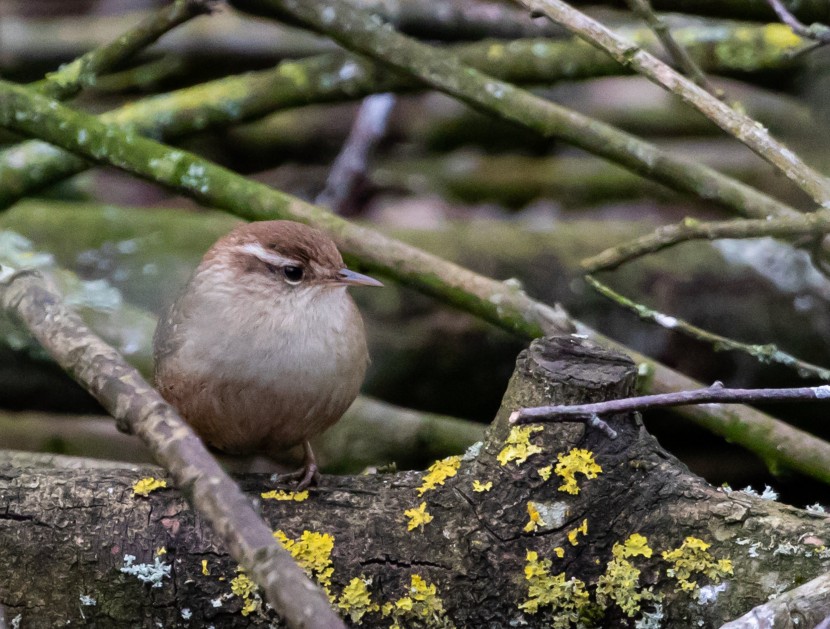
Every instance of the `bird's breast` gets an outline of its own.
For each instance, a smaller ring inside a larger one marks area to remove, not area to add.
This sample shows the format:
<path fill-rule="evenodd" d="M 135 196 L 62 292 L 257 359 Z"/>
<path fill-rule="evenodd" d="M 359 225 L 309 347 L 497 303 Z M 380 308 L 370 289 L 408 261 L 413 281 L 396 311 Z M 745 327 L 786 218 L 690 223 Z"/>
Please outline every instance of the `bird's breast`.
<path fill-rule="evenodd" d="M 168 393 L 179 410 L 204 438 L 220 449 L 239 453 L 259 450 L 274 451 L 295 445 L 317 434 L 339 419 L 358 393 L 369 360 L 362 319 L 350 297 L 341 289 L 332 289 L 311 300 L 301 296 L 289 303 L 251 305 L 250 299 L 236 304 L 203 304 L 199 312 L 183 318 L 177 325 L 183 342 L 177 352 L 161 365 L 162 379 L 174 383 L 178 391 Z"/>

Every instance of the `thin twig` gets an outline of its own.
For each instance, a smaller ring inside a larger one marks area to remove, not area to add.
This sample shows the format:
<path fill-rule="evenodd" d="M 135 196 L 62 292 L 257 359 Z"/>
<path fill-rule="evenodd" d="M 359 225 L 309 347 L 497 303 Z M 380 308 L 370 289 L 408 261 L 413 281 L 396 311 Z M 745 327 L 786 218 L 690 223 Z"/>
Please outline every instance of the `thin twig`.
<path fill-rule="evenodd" d="M 118 353 L 90 331 L 78 316 L 64 306 L 59 295 L 50 289 L 37 271 L 23 270 L 19 272 L 0 266 L 0 308 L 24 325 L 58 364 L 91 393 L 115 419 L 120 429 L 137 435 L 150 449 L 158 462 L 164 466 L 197 512 L 210 524 L 229 552 L 263 589 L 266 599 L 292 627 L 318 627 L 343 628 L 343 623 L 333 612 L 320 588 L 313 584 L 285 550 L 273 538 L 271 528 L 260 518 L 249 499 L 220 467 L 194 432 L 145 380 Z"/>
<path fill-rule="evenodd" d="M 316 204 L 329 208 L 336 214 L 347 214 L 348 207 L 355 202 L 354 197 L 361 181 L 365 179 L 371 157 L 376 146 L 385 135 L 388 121 L 397 99 L 392 93 L 370 95 L 361 104 L 350 132 L 341 151 L 335 159 L 323 190 L 315 200 Z"/>
<path fill-rule="evenodd" d="M 696 390 L 627 398 L 596 403 L 569 406 L 561 405 L 524 408 L 513 412 L 508 419 L 511 424 L 544 423 L 562 421 L 562 417 L 575 418 L 589 418 L 594 415 L 601 416 L 675 406 L 715 403 L 772 403 L 830 401 L 830 385 L 811 387 L 772 389 L 728 389 L 718 382 L 710 387 Z"/>
<path fill-rule="evenodd" d="M 695 339 L 712 345 L 715 351 L 741 351 L 764 363 L 776 363 L 795 369 L 799 376 L 806 378 L 817 378 L 830 381 L 830 370 L 804 361 L 778 349 L 774 344 L 746 344 L 697 327 L 681 319 L 661 313 L 635 302 L 616 292 L 588 274 L 585 279 L 592 287 L 605 297 L 637 314 L 641 318 L 655 323 L 669 330 L 681 333 Z"/>
<path fill-rule="evenodd" d="M 666 50 L 687 75 L 699 86 L 720 99 L 724 96 L 723 91 L 715 87 L 709 80 L 698 65 L 685 49 L 675 39 L 666 23 L 655 13 L 649 0 L 627 0 L 632 11 L 645 21 L 661 42 Z"/>
<path fill-rule="evenodd" d="M 815 23 L 808 27 L 795 17 L 780 0 L 766 0 L 775 12 L 781 21 L 791 28 L 793 32 L 802 37 L 813 40 L 822 45 L 830 43 L 830 27 L 824 24 L 819 23 Z"/>
<path fill-rule="evenodd" d="M 581 267 L 588 273 L 614 269 L 641 256 L 658 252 L 669 247 L 692 240 L 714 240 L 723 238 L 740 239 L 775 237 L 820 236 L 830 232 L 830 210 L 820 210 L 813 213 L 765 220 L 753 219 L 744 219 L 727 221 L 703 222 L 688 218 L 678 224 L 660 227 L 651 233 L 610 248 L 581 261 Z"/>
<path fill-rule="evenodd" d="M 701 88 L 637 45 L 622 38 L 600 23 L 560 0 L 516 0 L 534 12 L 542 14 L 560 24 L 592 45 L 603 50 L 625 66 L 629 66 L 683 100 L 747 146 L 786 175 L 791 181 L 807 193 L 822 207 L 830 208 L 830 180 L 806 164 L 801 158 L 771 136 L 765 128 L 747 116 L 731 108 Z"/>

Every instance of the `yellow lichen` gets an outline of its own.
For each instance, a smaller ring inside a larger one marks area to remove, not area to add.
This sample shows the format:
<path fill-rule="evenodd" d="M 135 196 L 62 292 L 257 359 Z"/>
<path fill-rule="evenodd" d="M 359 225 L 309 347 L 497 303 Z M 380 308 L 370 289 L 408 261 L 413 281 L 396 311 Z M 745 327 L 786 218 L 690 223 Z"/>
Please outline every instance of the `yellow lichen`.
<path fill-rule="evenodd" d="M 498 455 L 497 459 L 501 466 L 505 466 L 510 462 L 514 461 L 519 465 L 525 462 L 531 455 L 541 453 L 543 448 L 531 443 L 529 439 L 532 434 L 543 430 L 542 426 L 514 426 L 511 430 L 505 442 L 505 445 Z"/>
<path fill-rule="evenodd" d="M 300 64 L 293 62 L 287 62 L 289 63 L 284 63 L 279 66 L 279 73 L 294 82 L 297 87 L 304 88 L 308 86 L 309 80 L 307 73 Z"/>
<path fill-rule="evenodd" d="M 472 487 L 473 491 L 478 493 L 491 491 L 493 485 L 492 481 L 488 481 L 487 483 L 483 483 L 478 480 L 473 480 Z"/>
<path fill-rule="evenodd" d="M 332 598 L 330 587 L 334 569 L 331 559 L 331 554 L 334 544 L 333 535 L 305 530 L 297 540 L 290 539 L 280 530 L 276 530 L 273 535 L 280 543 L 294 558 L 298 564 L 310 578 L 315 579 L 325 592 Z"/>
<path fill-rule="evenodd" d="M 554 554 L 559 558 L 563 558 L 565 553 L 564 548 L 560 547 L 555 547 L 553 550 Z"/>
<path fill-rule="evenodd" d="M 393 602 L 384 604 L 382 608 L 382 614 L 386 617 L 392 617 L 393 623 L 390 628 L 406 626 L 425 626 L 449 629 L 454 627 L 445 614 L 442 600 L 437 594 L 437 586 L 429 583 L 419 575 L 412 574 L 408 595 L 400 598 Z"/>
<path fill-rule="evenodd" d="M 791 28 L 783 24 L 777 23 L 769 23 L 763 29 L 763 36 L 765 43 L 771 46 L 779 48 L 796 48 L 803 44 L 804 40 L 793 32 Z"/>
<path fill-rule="evenodd" d="M 730 559 L 715 560 L 708 551 L 710 544 L 691 536 L 686 538 L 680 548 L 662 552 L 663 559 L 671 563 L 672 567 L 666 570 L 668 576 L 677 579 L 680 589 L 687 592 L 696 592 L 698 588 L 697 580 L 692 579 L 693 575 L 702 575 L 716 583 L 727 576 L 733 574 L 732 563 Z"/>
<path fill-rule="evenodd" d="M 157 479 L 153 477 L 147 477 L 141 479 L 134 484 L 132 488 L 133 489 L 134 495 L 146 497 L 152 492 L 159 489 L 168 487 L 166 481 L 162 479 Z"/>
<path fill-rule="evenodd" d="M 257 586 L 244 572 L 240 572 L 230 583 L 232 593 L 240 597 L 243 602 L 241 612 L 243 616 L 247 616 L 259 609 L 262 600 L 257 592 Z"/>
<path fill-rule="evenodd" d="M 544 521 L 543 521 L 540 513 L 533 502 L 527 502 L 527 509 L 529 516 L 529 520 L 523 529 L 526 532 L 532 532 L 536 531 L 539 525 L 544 525 Z"/>
<path fill-rule="evenodd" d="M 162 556 L 168 553 L 166 547 L 163 546 L 156 549 L 155 554 L 157 556 Z"/>
<path fill-rule="evenodd" d="M 546 559 L 540 560 L 536 551 L 527 551 L 525 571 L 525 577 L 528 582 L 528 597 L 518 607 L 530 614 L 536 614 L 541 608 L 550 607 L 552 612 L 552 628 L 557 629 L 566 629 L 578 623 L 589 607 L 589 595 L 585 588 L 585 583 L 576 578 L 566 579 L 564 573 L 550 575 L 551 560 Z"/>
<path fill-rule="evenodd" d="M 660 599 L 659 595 L 653 594 L 653 588 L 641 589 L 639 579 L 641 571 L 628 561 L 626 557 L 642 556 L 648 558 L 654 553 L 648 545 L 646 537 L 636 533 L 628 537 L 623 544 L 615 543 L 612 552 L 613 558 L 607 565 L 605 573 L 600 577 L 597 584 L 596 595 L 597 602 L 604 607 L 611 601 L 618 605 L 623 612 L 629 617 L 633 617 L 641 612 L 641 604 L 645 601 L 655 601 Z"/>
<path fill-rule="evenodd" d="M 648 545 L 648 541 L 646 537 L 637 533 L 634 533 L 626 539 L 622 545 L 615 543 L 611 553 L 616 557 L 622 558 L 638 556 L 642 556 L 646 558 L 652 557 L 653 551 Z"/>
<path fill-rule="evenodd" d="M 575 448 L 566 454 L 559 453 L 557 462 L 554 472 L 562 478 L 564 483 L 557 488 L 561 491 L 575 495 L 579 493 L 580 489 L 577 483 L 575 475 L 579 472 L 589 479 L 595 479 L 602 472 L 602 468 L 595 462 L 593 455 L 589 450 Z"/>
<path fill-rule="evenodd" d="M 407 527 L 407 531 L 411 531 L 419 527 L 423 527 L 433 520 L 433 516 L 426 511 L 426 502 L 422 502 L 418 507 L 406 510 L 404 514 L 409 520 Z"/>
<path fill-rule="evenodd" d="M 455 476 L 460 466 L 461 460 L 461 456 L 451 456 L 432 464 L 428 469 L 423 479 L 423 483 L 417 490 L 419 497 L 427 491 L 433 489 L 439 485 L 443 485 L 446 479 Z"/>
<path fill-rule="evenodd" d="M 208 563 L 208 559 L 207 561 L 206 559 L 201 561 L 201 571 L 204 576 L 209 576 Z"/>
<path fill-rule="evenodd" d="M 537 470 L 539 475 L 543 480 L 548 481 L 551 476 L 553 468 L 552 465 L 548 465 Z"/>
<path fill-rule="evenodd" d="M 494 61 L 500 59 L 504 56 L 505 52 L 505 48 L 503 44 L 498 43 L 494 43 L 489 46 L 487 52 L 487 58 Z"/>
<path fill-rule="evenodd" d="M 628 617 L 633 617 L 642 611 L 641 604 L 645 601 L 652 601 L 661 599 L 658 595 L 654 594 L 652 586 L 643 590 L 639 585 L 640 570 L 633 566 L 627 559 L 616 557 L 607 564 L 605 573 L 599 577 L 596 590 L 596 600 L 601 606 L 606 606 L 610 600 L 617 604 Z"/>
<path fill-rule="evenodd" d="M 266 500 L 289 501 L 295 501 L 300 502 L 306 500 L 309 496 L 309 492 L 306 490 L 298 492 L 291 491 L 290 493 L 283 490 L 273 490 L 271 491 L 261 493 L 261 498 Z"/>
<path fill-rule="evenodd" d="M 380 611 L 380 606 L 371 600 L 371 595 L 369 589 L 372 583 L 371 579 L 362 575 L 359 577 L 354 577 L 344 589 L 337 601 L 337 606 L 348 615 L 352 623 L 359 623 L 365 614 Z"/>
<path fill-rule="evenodd" d="M 578 545 L 578 536 L 580 533 L 587 536 L 588 530 L 588 520 L 584 519 L 579 527 L 572 530 L 567 533 L 567 537 L 570 543 L 574 546 Z"/>

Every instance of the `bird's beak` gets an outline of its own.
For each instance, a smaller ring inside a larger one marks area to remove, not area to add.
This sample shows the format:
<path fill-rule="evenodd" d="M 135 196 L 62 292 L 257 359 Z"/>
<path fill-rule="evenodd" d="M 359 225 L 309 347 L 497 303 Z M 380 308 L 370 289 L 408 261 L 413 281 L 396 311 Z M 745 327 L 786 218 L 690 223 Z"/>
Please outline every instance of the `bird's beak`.
<path fill-rule="evenodd" d="M 338 279 L 340 283 L 347 285 L 354 285 L 373 286 L 380 287 L 384 285 L 381 282 L 371 277 L 353 271 L 346 268 L 344 268 L 338 271 Z"/>

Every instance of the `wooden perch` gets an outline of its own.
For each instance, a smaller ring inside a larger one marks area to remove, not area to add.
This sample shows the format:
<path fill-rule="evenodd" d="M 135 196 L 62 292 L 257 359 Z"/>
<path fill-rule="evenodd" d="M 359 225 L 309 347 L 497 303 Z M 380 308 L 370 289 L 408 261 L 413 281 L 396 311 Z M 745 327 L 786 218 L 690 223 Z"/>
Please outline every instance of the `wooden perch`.
<path fill-rule="evenodd" d="M 615 441 L 575 424 L 510 429 L 508 415 L 521 406 L 593 402 L 630 395 L 637 375 L 633 361 L 574 336 L 535 340 L 519 359 L 501 408 L 483 444 L 460 459 L 448 459 L 430 471 L 353 477 L 325 477 L 321 487 L 303 501 L 261 500 L 265 520 L 278 523 L 284 537 L 354 626 L 400 626 L 477 627 L 512 625 L 572 627 L 579 618 L 586 626 L 633 626 L 634 619 L 662 617 L 662 627 L 717 626 L 824 572 L 830 528 L 827 516 L 795 509 L 740 492 L 712 488 L 659 447 L 634 415 L 619 415 L 609 420 L 620 435 Z M 128 470 L 18 469 L 0 466 L 0 546 L 10 550 L 0 568 L 0 602 L 10 619 L 21 613 L 24 623 L 95 622 L 111 626 L 178 625 L 186 615 L 192 626 L 239 627 L 268 626 L 275 615 L 258 602 L 256 591 L 240 588 L 235 563 L 174 487 L 139 497 L 130 489 L 143 474 Z M 137 556 L 133 563 L 171 565 L 170 573 L 156 589 L 123 571 L 125 554 Z M 800 599 L 799 612 L 806 627 L 823 619 L 822 597 Z M 243 489 L 253 498 L 274 488 L 266 475 L 242 478 Z"/>

